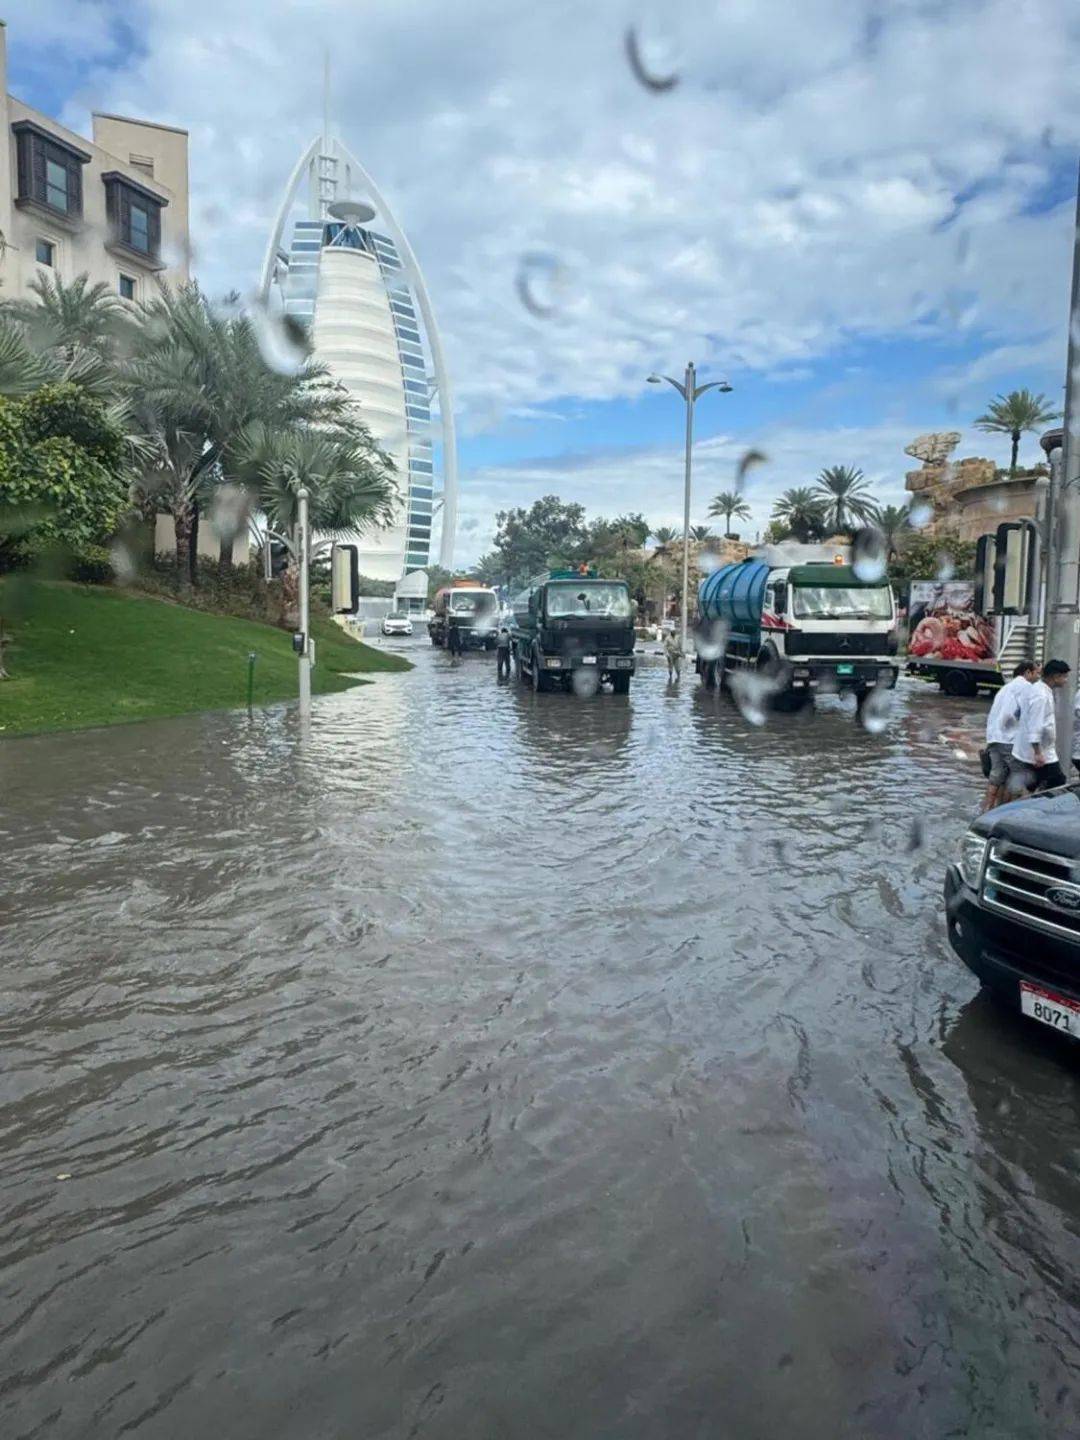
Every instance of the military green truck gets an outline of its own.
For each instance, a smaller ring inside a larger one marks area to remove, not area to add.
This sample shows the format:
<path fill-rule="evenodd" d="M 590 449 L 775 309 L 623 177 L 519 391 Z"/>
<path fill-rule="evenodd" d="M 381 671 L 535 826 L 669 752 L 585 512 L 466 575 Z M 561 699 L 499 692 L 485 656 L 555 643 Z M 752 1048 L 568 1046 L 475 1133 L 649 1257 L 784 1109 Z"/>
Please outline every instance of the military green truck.
<path fill-rule="evenodd" d="M 627 694 L 635 668 L 633 606 L 626 581 L 601 578 L 589 569 L 549 570 L 533 578 L 512 600 L 511 642 L 517 678 L 538 691 L 559 687 L 571 690 L 575 671 L 591 670 L 599 682 L 610 682 L 616 694 Z"/>

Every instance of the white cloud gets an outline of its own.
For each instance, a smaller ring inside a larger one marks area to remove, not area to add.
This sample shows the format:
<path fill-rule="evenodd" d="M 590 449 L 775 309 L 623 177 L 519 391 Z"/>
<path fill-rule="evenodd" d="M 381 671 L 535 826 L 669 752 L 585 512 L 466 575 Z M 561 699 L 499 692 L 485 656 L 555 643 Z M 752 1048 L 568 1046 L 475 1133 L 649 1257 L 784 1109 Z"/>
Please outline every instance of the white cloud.
<path fill-rule="evenodd" d="M 1071 167 L 1080 138 L 1080 7 L 1055 0 L 888 0 L 729 0 L 683 13 L 649 0 L 632 10 L 616 0 L 509 7 L 501 0 L 364 0 L 184 0 L 67 4 L 60 0 L 8 0 L 11 43 L 45 45 L 97 62 L 63 117 L 81 127 L 90 105 L 153 117 L 191 129 L 195 263 L 210 290 L 250 289 L 287 171 L 319 125 L 323 47 L 331 47 L 335 124 L 390 197 L 428 276 L 467 429 L 496 427 L 560 402 L 634 396 L 649 369 L 680 367 L 688 354 L 738 375 L 739 388 L 801 374 L 809 363 L 835 356 L 839 376 L 850 366 L 850 338 L 985 336 L 989 354 L 966 378 L 998 386 L 1020 355 L 1053 361 L 1051 336 L 1061 332 L 1072 218 L 1068 201 L 1045 209 L 1047 187 Z M 521 306 L 514 283 L 522 254 L 558 256 L 568 281 L 558 315 L 539 321 Z M 679 85 L 659 96 L 633 79 L 623 51 L 624 28 L 635 19 L 655 73 L 677 66 Z M 511 488 L 526 478 L 510 471 L 470 477 L 468 505 Z M 118 64 L 110 17 L 136 18 L 138 47 Z M 617 507 L 603 464 L 574 472 Z M 823 435 L 809 473 L 840 454 L 840 440 Z"/>

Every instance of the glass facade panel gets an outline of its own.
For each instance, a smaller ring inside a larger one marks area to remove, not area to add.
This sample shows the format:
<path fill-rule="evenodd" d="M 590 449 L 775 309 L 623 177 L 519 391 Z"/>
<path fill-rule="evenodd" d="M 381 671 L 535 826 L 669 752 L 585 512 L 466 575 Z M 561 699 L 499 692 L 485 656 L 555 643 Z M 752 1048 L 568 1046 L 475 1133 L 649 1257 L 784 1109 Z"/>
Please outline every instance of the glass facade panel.
<path fill-rule="evenodd" d="M 135 248 L 148 253 L 150 249 L 150 225 L 149 212 L 142 206 L 132 202 L 129 211 L 129 242 Z"/>

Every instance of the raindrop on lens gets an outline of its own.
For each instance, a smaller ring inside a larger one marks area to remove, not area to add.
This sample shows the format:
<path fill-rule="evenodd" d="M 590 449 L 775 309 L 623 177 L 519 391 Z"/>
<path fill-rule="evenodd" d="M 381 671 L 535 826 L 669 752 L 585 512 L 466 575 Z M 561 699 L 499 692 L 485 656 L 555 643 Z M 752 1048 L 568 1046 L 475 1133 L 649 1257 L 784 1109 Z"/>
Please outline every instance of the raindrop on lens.
<path fill-rule="evenodd" d="M 718 660 L 724 652 L 727 635 L 727 626 L 721 621 L 713 621 L 702 626 L 695 632 L 695 651 L 699 658 L 705 661 Z"/>
<path fill-rule="evenodd" d="M 271 315 L 263 304 L 259 303 L 251 307 L 250 317 L 260 353 L 268 368 L 282 374 L 293 375 L 297 374 L 308 358 L 308 347 L 306 334 L 301 324 L 292 316 L 285 314 Z"/>
<path fill-rule="evenodd" d="M 679 82 L 679 75 L 669 67 L 669 73 L 656 73 L 660 66 L 654 66 L 654 56 L 650 53 L 647 58 L 643 53 L 643 49 L 654 50 L 652 45 L 643 46 L 635 27 L 629 26 L 624 35 L 624 50 L 632 72 L 640 84 L 652 93 L 662 93 L 672 90 Z"/>
<path fill-rule="evenodd" d="M 933 507 L 925 502 L 916 502 L 911 505 L 908 514 L 908 522 L 913 529 L 922 529 L 931 523 L 933 516 Z"/>
<path fill-rule="evenodd" d="M 766 723 L 768 701 L 777 686 L 763 676 L 746 671 L 738 671 L 731 677 L 730 685 L 731 692 L 741 714 L 752 725 L 760 727 Z"/>
<path fill-rule="evenodd" d="M 876 688 L 869 693 L 857 712 L 859 721 L 865 730 L 871 734 L 880 734 L 885 730 L 890 718 L 892 705 L 889 691 L 882 688 Z"/>
<path fill-rule="evenodd" d="M 583 667 L 571 671 L 571 682 L 573 693 L 581 698 L 589 698 L 595 695 L 598 689 L 598 677 L 595 667 Z"/>
<path fill-rule="evenodd" d="M 767 457 L 765 452 L 752 448 L 745 452 L 739 461 L 736 471 L 736 491 L 741 494 L 748 474 L 750 470 L 767 462 Z"/>
<path fill-rule="evenodd" d="M 122 585 L 132 583 L 136 575 L 136 566 L 134 558 L 129 547 L 122 540 L 115 540 L 110 547 L 110 563 L 118 583 Z"/>
<path fill-rule="evenodd" d="M 853 543 L 853 569 L 857 577 L 865 584 L 875 584 L 884 577 L 886 569 L 886 551 L 883 537 L 879 531 L 872 527 L 865 527 L 856 533 Z"/>
<path fill-rule="evenodd" d="M 925 843 L 925 823 L 920 817 L 916 817 L 912 822 L 909 832 L 907 844 L 908 853 L 913 853 L 921 849 Z"/>
<path fill-rule="evenodd" d="M 568 286 L 568 274 L 565 266 L 555 255 L 542 252 L 529 252 L 521 257 L 515 281 L 515 288 L 522 305 L 534 316 L 541 319 L 548 319 L 556 313 L 565 297 Z"/>
<path fill-rule="evenodd" d="M 952 580 L 955 574 L 955 566 L 951 555 L 945 552 L 938 556 L 938 566 L 936 572 L 936 580 L 943 583 Z"/>

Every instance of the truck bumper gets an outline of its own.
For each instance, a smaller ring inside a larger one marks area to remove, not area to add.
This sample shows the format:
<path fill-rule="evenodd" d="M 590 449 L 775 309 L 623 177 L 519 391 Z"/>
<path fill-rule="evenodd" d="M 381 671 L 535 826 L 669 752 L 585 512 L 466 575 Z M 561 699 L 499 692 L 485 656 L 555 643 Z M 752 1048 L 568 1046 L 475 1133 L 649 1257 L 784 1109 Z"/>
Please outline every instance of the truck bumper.
<path fill-rule="evenodd" d="M 585 668 L 594 669 L 601 672 L 634 674 L 635 662 L 633 655 L 603 655 L 591 656 L 575 655 L 569 656 L 543 655 L 543 668 L 546 673 L 563 673 L 576 669 Z"/>
<path fill-rule="evenodd" d="M 1044 943 L 1045 936 L 998 919 L 980 906 L 973 892 L 963 882 L 957 865 L 951 864 L 946 873 L 944 891 L 948 937 L 952 949 L 982 983 L 1015 1008 L 1020 1009 L 1020 982 L 1025 981 L 1045 987 L 1076 1004 L 1080 1004 L 1080 953 L 1070 955 L 1069 948 Z"/>
<path fill-rule="evenodd" d="M 809 661 L 804 664 L 795 659 L 788 662 L 792 668 L 792 688 L 799 689 L 846 690 L 872 688 L 894 688 L 898 679 L 898 665 L 864 662 Z"/>

